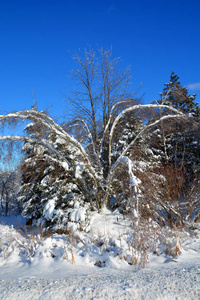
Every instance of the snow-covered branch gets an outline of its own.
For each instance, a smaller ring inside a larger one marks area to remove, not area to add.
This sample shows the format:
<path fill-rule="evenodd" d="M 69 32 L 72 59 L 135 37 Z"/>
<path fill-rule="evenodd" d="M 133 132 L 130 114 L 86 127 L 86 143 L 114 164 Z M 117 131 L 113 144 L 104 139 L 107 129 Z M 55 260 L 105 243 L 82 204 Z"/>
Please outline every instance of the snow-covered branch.
<path fill-rule="evenodd" d="M 65 131 L 61 126 L 54 122 L 52 118 L 46 115 L 45 113 L 36 111 L 37 110 L 26 110 L 24 111 L 20 111 L 13 113 L 12 113 L 5 115 L 0 115 L 0 123 L 2 123 L 11 119 L 31 120 L 32 121 L 37 124 L 39 124 L 43 127 L 49 130 L 50 133 L 54 133 L 55 134 L 66 141 L 66 142 L 70 142 L 77 150 L 79 150 L 81 155 L 86 163 L 96 185 L 97 187 L 98 185 L 96 175 L 96 174 L 92 166 L 89 158 L 86 152 L 80 143 L 74 138 Z M 18 136 L 14 137 L 16 138 L 7 136 L 8 137 L 1 137 L 1 141 L 10 140 L 15 141 L 19 140 L 24 141 L 28 141 L 27 136 L 26 138 L 22 136 L 20 137 Z M 37 142 L 42 143 L 38 138 Z M 49 147 L 51 147 L 46 145 L 48 149 Z M 33 140 L 29 140 L 31 143 L 32 141 Z M 56 152 L 55 149 L 52 151 Z M 36 140 L 33 141 L 36 142 Z"/>
<path fill-rule="evenodd" d="M 105 140 L 105 137 L 108 132 L 109 127 L 114 116 L 114 112 L 117 106 L 127 103 L 133 100 L 131 99 L 127 100 L 120 101 L 114 104 L 111 109 L 108 121 L 107 122 L 106 126 L 104 130 L 103 135 L 100 141 L 100 154 L 102 153 L 104 140 Z"/>
<path fill-rule="evenodd" d="M 138 109 L 142 109 L 159 108 L 164 108 L 170 110 L 178 115 L 182 116 L 182 117 L 186 115 L 180 111 L 179 111 L 173 107 L 165 105 L 151 104 L 143 105 L 139 104 L 141 105 L 135 105 L 128 108 L 124 110 L 116 117 L 114 122 L 113 123 L 109 136 L 109 169 L 111 165 L 111 152 L 112 142 L 114 131 L 117 125 L 120 120 L 126 113 L 137 110 Z M 165 117 L 167 118 L 169 116 L 170 118 L 171 114 Z M 151 124 L 149 127 L 152 126 Z M 158 121 L 159 123 L 159 120 Z"/>
<path fill-rule="evenodd" d="M 28 137 L 22 136 L 0 136 L 0 141 L 21 141 L 28 142 L 31 144 L 35 144 L 42 145 L 45 149 L 49 149 L 51 153 L 53 153 L 57 155 L 58 159 L 51 157 L 51 160 L 55 162 L 67 170 L 70 166 L 71 165 L 69 161 L 58 151 L 51 145 L 44 140 L 40 139 L 33 139 Z"/>
<path fill-rule="evenodd" d="M 126 147 L 122 153 L 119 158 L 125 156 L 126 154 L 135 143 L 140 136 L 148 129 L 152 127 L 165 120 L 170 119 L 176 119 L 180 118 L 183 119 L 183 117 L 187 118 L 187 116 L 178 114 L 179 115 L 170 115 L 164 116 L 152 123 L 147 125 L 141 130 L 130 144 Z"/>

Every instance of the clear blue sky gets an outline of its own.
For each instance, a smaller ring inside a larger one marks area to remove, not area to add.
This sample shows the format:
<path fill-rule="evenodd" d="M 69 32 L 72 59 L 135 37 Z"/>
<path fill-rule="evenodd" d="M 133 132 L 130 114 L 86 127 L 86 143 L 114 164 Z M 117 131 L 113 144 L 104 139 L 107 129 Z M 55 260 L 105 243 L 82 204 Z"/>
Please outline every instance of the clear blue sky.
<path fill-rule="evenodd" d="M 98 45 L 107 49 L 113 47 L 113 56 L 119 56 L 123 59 L 122 66 L 130 65 L 133 73 L 133 89 L 143 82 L 144 102 L 150 102 L 157 98 L 159 93 L 163 90 L 164 83 L 169 81 L 170 72 L 174 71 L 180 78 L 180 82 L 185 86 L 191 85 L 190 93 L 197 93 L 197 102 L 200 102 L 200 0 L 170 0 L 166 1 L 132 0 L 50 0 L 46 1 L 40 0 L 0 0 L 0 113 L 14 109 L 31 108 L 33 91 L 39 104 L 39 109 L 46 109 L 53 104 L 52 113 L 56 115 L 61 115 L 66 105 L 62 93 L 67 94 L 71 88 L 70 71 L 74 66 L 69 51 L 73 52 L 84 48 L 89 45 L 94 48 Z"/>

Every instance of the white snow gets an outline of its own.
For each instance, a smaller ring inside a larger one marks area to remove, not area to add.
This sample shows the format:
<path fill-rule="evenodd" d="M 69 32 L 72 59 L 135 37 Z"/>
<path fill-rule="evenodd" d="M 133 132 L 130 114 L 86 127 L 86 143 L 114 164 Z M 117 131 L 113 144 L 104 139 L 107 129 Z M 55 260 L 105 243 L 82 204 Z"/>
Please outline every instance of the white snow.
<path fill-rule="evenodd" d="M 61 162 L 62 166 L 65 170 L 69 170 L 69 166 L 67 162 Z"/>
<path fill-rule="evenodd" d="M 20 219 L 12 218 L 0 218 L 0 300 L 19 299 L 91 299 L 162 299 L 166 300 L 173 299 L 200 299 L 200 264 L 199 231 L 195 230 L 191 232 L 176 232 L 175 239 L 172 230 L 168 230 L 168 239 L 166 243 L 161 242 L 160 236 L 155 244 L 155 253 L 149 253 L 149 262 L 145 268 L 138 270 L 137 265 L 129 265 L 129 261 L 134 254 L 132 244 L 134 233 L 133 229 L 130 225 L 130 221 L 117 211 L 111 212 L 105 208 L 102 214 L 93 213 L 91 221 L 91 230 L 87 234 L 81 231 L 76 231 L 71 235 L 64 234 L 60 235 L 56 234 L 46 237 L 40 232 L 28 234 L 25 229 L 25 234 L 18 230 Z M 181 246 L 181 254 L 174 257 L 167 255 L 164 251 L 170 242 L 172 246 L 176 239 L 179 243 L 174 244 Z M 50 216 L 54 206 L 45 207 Z"/>
<path fill-rule="evenodd" d="M 55 199 L 50 199 L 50 201 L 49 199 L 44 207 L 44 210 L 43 215 L 44 215 L 46 219 L 51 219 L 55 211 Z"/>
<path fill-rule="evenodd" d="M 135 218 L 138 218 L 138 213 L 134 208 L 133 210 L 133 214 Z"/>
<path fill-rule="evenodd" d="M 82 178 L 82 174 L 84 167 L 84 165 L 80 163 L 77 163 L 75 167 L 75 178 Z"/>
<path fill-rule="evenodd" d="M 80 222 L 85 220 L 86 208 L 82 207 L 81 208 L 75 209 L 74 208 L 70 214 L 70 218 L 72 222 L 77 222 L 81 221 Z"/>

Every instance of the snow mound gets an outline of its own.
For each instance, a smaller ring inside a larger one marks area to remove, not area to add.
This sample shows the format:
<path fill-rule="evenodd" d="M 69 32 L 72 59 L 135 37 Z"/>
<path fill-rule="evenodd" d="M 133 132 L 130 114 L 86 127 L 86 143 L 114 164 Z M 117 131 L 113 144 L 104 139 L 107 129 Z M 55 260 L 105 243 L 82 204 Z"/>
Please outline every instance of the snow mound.
<path fill-rule="evenodd" d="M 199 231 L 195 229 L 192 233 L 184 232 L 177 232 L 175 237 L 173 230 L 167 229 L 168 239 L 164 242 L 163 237 L 152 222 L 148 224 L 149 232 L 156 233 L 156 240 L 145 235 L 146 227 L 140 232 L 139 226 L 137 233 L 131 222 L 117 211 L 112 212 L 105 208 L 101 214 L 94 212 L 92 215 L 90 232 L 86 233 L 77 230 L 68 234 L 53 234 L 45 237 L 42 231 L 29 232 L 26 228 L 17 229 L 10 225 L 0 224 L 0 289 L 1 299 L 63 299 L 67 298 L 78 299 L 90 299 L 94 298 L 101 299 L 196 299 L 200 298 L 199 281 L 199 263 L 200 259 L 199 244 Z M 149 247 L 148 256 L 148 263 L 145 268 L 139 270 L 137 261 L 144 249 L 136 244 L 143 237 L 142 244 Z M 176 249 L 179 245 L 180 253 L 167 253 L 166 249 Z M 82 217 L 73 210 L 71 218 L 75 220 Z"/>

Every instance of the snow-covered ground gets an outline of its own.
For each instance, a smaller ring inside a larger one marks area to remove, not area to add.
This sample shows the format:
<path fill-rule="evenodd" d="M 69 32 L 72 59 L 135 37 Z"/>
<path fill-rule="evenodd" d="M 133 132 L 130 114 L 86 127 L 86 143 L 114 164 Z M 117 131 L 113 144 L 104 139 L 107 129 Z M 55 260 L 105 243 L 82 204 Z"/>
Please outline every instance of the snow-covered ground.
<path fill-rule="evenodd" d="M 162 237 L 158 235 L 154 250 L 148 253 L 149 262 L 144 269 L 138 269 L 138 264 L 132 264 L 137 257 L 139 259 L 138 253 L 134 251 L 134 233 L 128 220 L 123 218 L 117 211 L 113 213 L 106 209 L 101 215 L 93 214 L 90 233 L 76 232 L 70 235 L 61 235 L 55 234 L 48 237 L 43 237 L 41 232 L 33 233 L 23 233 L 17 229 L 23 222 L 23 218 L 0 218 L 0 299 L 21 299 L 121 299 L 200 299 L 200 261 L 199 234 L 197 230 L 190 232 L 175 232 L 175 239 L 169 230 L 167 239 L 164 245 Z M 173 257 L 166 254 L 166 250 L 171 242 L 171 250 L 174 243 L 181 251 L 180 255 Z"/>

